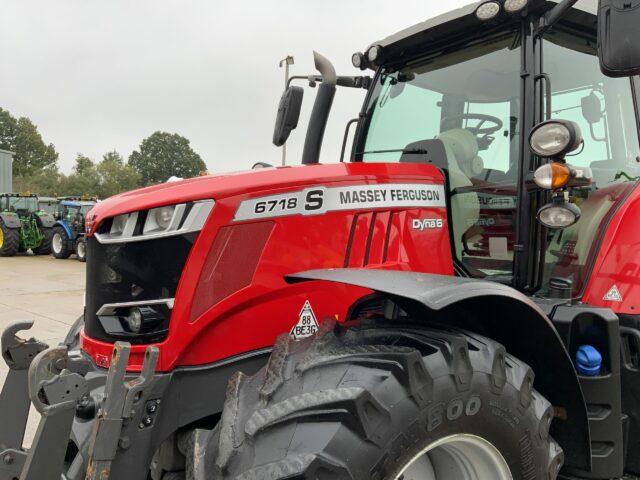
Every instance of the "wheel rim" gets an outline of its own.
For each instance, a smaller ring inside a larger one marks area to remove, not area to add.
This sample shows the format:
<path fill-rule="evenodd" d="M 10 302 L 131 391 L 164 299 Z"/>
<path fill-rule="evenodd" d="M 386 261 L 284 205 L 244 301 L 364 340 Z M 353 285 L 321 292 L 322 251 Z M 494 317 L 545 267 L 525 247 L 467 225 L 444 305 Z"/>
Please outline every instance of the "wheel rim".
<path fill-rule="evenodd" d="M 62 249 L 62 238 L 60 234 L 59 233 L 55 233 L 52 239 L 52 246 L 53 250 L 57 253 L 60 253 Z"/>
<path fill-rule="evenodd" d="M 0 227 L 0 250 L 3 247 L 4 243 L 4 233 L 2 229 Z"/>
<path fill-rule="evenodd" d="M 456 434 L 434 442 L 411 459 L 395 478 L 397 480 L 514 480 L 509 468 L 501 453 L 490 442 L 477 436 L 465 434 Z"/>
<path fill-rule="evenodd" d="M 84 258 L 85 254 L 85 246 L 84 242 L 79 242 L 77 248 L 77 254 L 79 258 Z"/>

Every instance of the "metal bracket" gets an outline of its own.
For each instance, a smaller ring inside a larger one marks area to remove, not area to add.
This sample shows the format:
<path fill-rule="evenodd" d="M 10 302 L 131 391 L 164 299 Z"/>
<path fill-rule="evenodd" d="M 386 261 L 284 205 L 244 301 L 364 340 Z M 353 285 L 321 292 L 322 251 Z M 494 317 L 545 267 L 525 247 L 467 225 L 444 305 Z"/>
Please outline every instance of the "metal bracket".
<path fill-rule="evenodd" d="M 0 341 L 2 358 L 10 368 L 0 394 L 0 480 L 13 480 L 19 475 L 26 460 L 26 453 L 21 449 L 28 419 L 30 403 L 28 388 L 28 369 L 32 361 L 39 353 L 47 348 L 46 344 L 39 342 L 34 339 L 25 340 L 17 336 L 18 332 L 30 329 L 33 325 L 32 321 L 12 323 L 3 331 Z"/>
<path fill-rule="evenodd" d="M 42 415 L 32 446 L 29 450 L 24 468 L 19 480 L 59 480 L 62 474 L 65 457 L 77 404 L 87 397 L 89 391 L 87 383 L 83 377 L 66 369 L 68 360 L 66 347 L 54 347 L 46 350 L 38 354 L 29 368 L 29 396 L 36 410 Z"/>
<path fill-rule="evenodd" d="M 144 402 L 141 402 L 144 390 L 150 385 L 154 377 L 159 351 L 157 347 L 151 346 L 147 347 L 141 375 L 129 381 L 125 381 L 126 371 L 131 349 L 130 344 L 123 342 L 117 342 L 114 347 L 112 359 L 107 378 L 105 390 L 105 398 L 98 413 L 93 432 L 89 449 L 89 458 L 86 476 L 86 480 L 107 480 L 110 475 L 112 463 L 116 455 L 121 432 L 124 421 L 133 418 L 135 405 L 139 403 L 144 407 Z"/>

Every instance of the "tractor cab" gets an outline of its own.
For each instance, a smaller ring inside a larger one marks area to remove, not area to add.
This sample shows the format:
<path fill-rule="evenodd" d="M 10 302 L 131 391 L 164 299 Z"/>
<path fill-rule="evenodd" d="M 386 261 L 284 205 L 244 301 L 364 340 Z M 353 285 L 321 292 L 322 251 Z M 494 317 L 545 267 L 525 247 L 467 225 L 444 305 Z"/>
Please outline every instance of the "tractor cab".
<path fill-rule="evenodd" d="M 38 198 L 35 194 L 27 193 L 22 193 L 18 194 L 12 193 L 8 193 L 0 195 L 0 200 L 2 203 L 0 210 L 8 212 L 16 213 L 21 216 L 27 216 L 31 214 L 35 214 L 40 211 L 38 200 Z"/>
<path fill-rule="evenodd" d="M 450 211 L 452 249 L 458 274 L 492 280 L 546 296 L 580 297 L 597 252 L 598 234 L 640 179 L 640 145 L 638 134 L 636 78 L 605 76 L 598 55 L 596 1 L 569 6 L 567 2 L 505 2 L 476 3 L 410 28 L 371 45 L 364 54 L 354 53 L 354 65 L 377 72 L 361 114 L 351 156 L 351 161 L 432 163 L 446 172 Z M 550 180 L 552 167 L 566 180 L 557 186 L 538 181 L 543 178 Z M 509 13 L 506 4 L 523 7 Z M 549 123 L 538 130 L 537 138 L 533 131 L 543 122 Z"/>

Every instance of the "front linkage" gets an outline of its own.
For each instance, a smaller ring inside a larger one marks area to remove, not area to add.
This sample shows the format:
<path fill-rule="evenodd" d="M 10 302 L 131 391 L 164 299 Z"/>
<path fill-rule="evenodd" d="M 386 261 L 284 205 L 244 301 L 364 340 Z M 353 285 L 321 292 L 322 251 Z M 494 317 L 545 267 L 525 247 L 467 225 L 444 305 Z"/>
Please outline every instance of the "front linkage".
<path fill-rule="evenodd" d="M 137 408 L 144 408 L 143 393 L 153 382 L 158 355 L 157 347 L 148 347 L 141 375 L 131 380 L 125 379 L 130 350 L 129 343 L 116 343 L 104 393 L 101 399 L 90 399 L 88 382 L 81 374 L 73 372 L 73 363 L 79 361 L 69 355 L 66 347 L 50 347 L 33 339 L 24 340 L 15 335 L 20 331 L 30 329 L 34 322 L 21 322 L 9 326 L 2 335 L 2 356 L 10 369 L 0 396 L 0 480 L 59 480 L 63 478 L 78 480 L 109 480 L 111 465 L 121 440 L 122 426 L 133 418 Z M 82 465 L 70 464 L 65 475 L 65 456 L 76 411 L 85 408 L 94 401 L 100 407 L 92 432 L 85 461 Z M 21 448 L 28 418 L 30 402 L 42 416 L 33 443 L 28 450 Z"/>

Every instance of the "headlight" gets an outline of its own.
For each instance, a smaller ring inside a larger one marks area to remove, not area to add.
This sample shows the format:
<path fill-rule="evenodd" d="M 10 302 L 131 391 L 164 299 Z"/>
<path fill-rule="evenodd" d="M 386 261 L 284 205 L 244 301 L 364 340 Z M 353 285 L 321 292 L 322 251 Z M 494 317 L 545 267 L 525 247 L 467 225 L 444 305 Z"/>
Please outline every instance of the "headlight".
<path fill-rule="evenodd" d="M 112 219 L 110 228 L 108 232 L 99 230 L 94 234 L 98 242 L 105 244 L 126 243 L 180 235 L 200 231 L 212 210 L 215 204 L 215 200 L 202 200 L 198 201 L 154 208 L 147 211 L 141 211 L 117 216 Z"/>
<path fill-rule="evenodd" d="M 532 129 L 529 140 L 531 150 L 539 156 L 548 158 L 551 157 L 562 157 L 579 147 L 582 142 L 582 135 L 579 126 L 574 122 L 563 120 L 551 120 L 541 123 Z"/>
<path fill-rule="evenodd" d="M 505 0 L 504 4 L 504 8 L 506 12 L 511 13 L 516 13 L 520 11 L 525 8 L 528 4 L 530 0 Z"/>
<path fill-rule="evenodd" d="M 125 321 L 129 330 L 133 333 L 140 333 L 142 327 L 143 317 L 142 313 L 139 308 L 134 307 L 130 310 L 128 315 L 125 317 Z"/>
<path fill-rule="evenodd" d="M 150 214 L 154 214 L 155 220 L 159 227 L 166 230 L 170 225 L 172 219 L 174 215 L 176 208 L 175 206 L 168 206 L 151 210 Z"/>
<path fill-rule="evenodd" d="M 112 224 L 110 232 L 112 234 L 123 234 L 125 227 L 130 215 L 125 213 L 124 215 L 120 215 L 114 218 Z"/>
<path fill-rule="evenodd" d="M 482 21 L 486 21 L 490 20 L 494 18 L 499 14 L 501 6 L 497 1 L 489 1 L 482 4 L 476 9 L 475 14 L 478 19 Z"/>
<path fill-rule="evenodd" d="M 540 222 L 549 229 L 564 229 L 576 223 L 580 219 L 581 213 L 580 208 L 577 206 L 560 199 L 544 206 L 539 211 L 537 217 Z"/>

